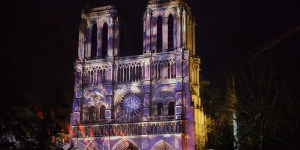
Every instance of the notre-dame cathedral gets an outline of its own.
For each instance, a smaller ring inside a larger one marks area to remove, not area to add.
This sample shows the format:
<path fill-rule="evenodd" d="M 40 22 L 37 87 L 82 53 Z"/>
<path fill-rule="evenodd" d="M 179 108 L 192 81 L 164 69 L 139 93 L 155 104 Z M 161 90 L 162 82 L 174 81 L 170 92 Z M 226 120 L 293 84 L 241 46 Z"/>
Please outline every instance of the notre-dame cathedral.
<path fill-rule="evenodd" d="M 171 150 L 180 149 L 189 150 L 202 148 L 206 140 L 204 123 L 205 117 L 199 108 L 200 102 L 200 83 L 199 79 L 200 67 L 200 58 L 196 57 L 195 38 L 195 23 L 189 5 L 183 0 L 149 0 L 143 15 L 143 43 L 136 44 L 143 44 L 142 55 L 120 57 L 120 51 L 127 52 L 120 47 L 122 22 L 116 6 L 110 5 L 83 10 L 81 16 L 82 20 L 79 29 L 78 59 L 74 64 L 75 74 L 74 96 L 73 107 L 71 115 L 71 141 L 77 149 L 97 150 L 118 150 L 125 149 L 158 150 L 164 149 Z"/>

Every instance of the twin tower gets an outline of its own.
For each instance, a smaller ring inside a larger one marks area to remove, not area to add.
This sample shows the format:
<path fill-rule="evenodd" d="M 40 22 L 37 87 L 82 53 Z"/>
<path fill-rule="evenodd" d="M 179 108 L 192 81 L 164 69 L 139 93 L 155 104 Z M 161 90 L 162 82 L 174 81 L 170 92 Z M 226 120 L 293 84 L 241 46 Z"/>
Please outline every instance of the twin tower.
<path fill-rule="evenodd" d="M 200 69 L 200 59 L 195 56 L 195 23 L 188 5 L 182 0 L 149 0 L 143 16 L 143 44 L 142 55 L 120 57 L 120 52 L 126 53 L 126 49 L 121 49 L 121 41 L 122 33 L 122 23 L 127 21 L 119 17 L 117 7 L 112 5 L 85 10 L 81 13 L 82 21 L 79 30 L 79 39 L 78 58 L 74 65 L 75 78 L 73 108 L 71 115 L 71 140 L 78 149 L 113 150 L 129 149 L 154 150 L 162 149 L 173 150 L 182 149 L 191 150 L 201 146 L 200 131 L 201 124 L 199 75 Z"/>

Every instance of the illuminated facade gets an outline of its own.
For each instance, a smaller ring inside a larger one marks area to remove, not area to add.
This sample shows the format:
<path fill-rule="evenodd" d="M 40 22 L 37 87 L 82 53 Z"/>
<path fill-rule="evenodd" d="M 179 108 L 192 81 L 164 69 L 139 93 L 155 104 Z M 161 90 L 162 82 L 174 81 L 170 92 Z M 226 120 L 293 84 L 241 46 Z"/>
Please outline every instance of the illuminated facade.
<path fill-rule="evenodd" d="M 94 8 L 81 12 L 82 21 L 79 31 L 79 38 L 78 59 L 75 63 L 75 82 L 73 108 L 71 116 L 71 140 L 78 149 L 112 149 L 116 150 L 123 149 L 175 149 L 183 149 L 190 150 L 203 147 L 205 140 L 205 132 L 203 128 L 205 115 L 200 111 L 200 83 L 199 79 L 200 65 L 200 59 L 195 56 L 195 24 L 189 7 L 183 0 L 149 0 L 143 19 L 143 54 L 124 57 L 119 57 L 120 47 L 120 29 L 122 25 L 115 5 Z"/>

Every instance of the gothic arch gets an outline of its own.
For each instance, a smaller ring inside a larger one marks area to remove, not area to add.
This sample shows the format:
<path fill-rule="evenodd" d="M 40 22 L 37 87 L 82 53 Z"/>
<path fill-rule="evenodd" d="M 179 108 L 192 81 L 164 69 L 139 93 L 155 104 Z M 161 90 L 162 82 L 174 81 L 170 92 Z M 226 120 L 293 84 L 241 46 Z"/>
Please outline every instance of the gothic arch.
<path fill-rule="evenodd" d="M 159 15 L 160 16 L 163 17 L 164 15 L 163 11 L 159 10 L 154 10 L 152 16 L 153 18 L 157 19 Z"/>
<path fill-rule="evenodd" d="M 175 112 L 175 93 L 171 91 L 166 89 L 159 90 L 154 97 L 152 103 L 152 108 L 151 108 L 153 113 L 155 113 L 151 115 L 158 116 L 168 116 L 170 114 L 174 114 Z M 168 104 L 172 103 L 174 104 L 174 108 L 169 108 L 170 105 Z M 171 113 L 168 112 L 172 111 L 171 112 Z"/>
<path fill-rule="evenodd" d="M 106 106 L 105 98 L 104 97 L 101 93 L 97 92 L 93 92 L 85 94 L 84 95 L 85 99 L 85 103 L 83 105 L 83 119 L 86 120 L 92 120 L 99 119 L 97 115 L 98 111 L 99 111 L 98 109 L 99 105 L 103 105 Z M 91 116 L 93 116 L 93 119 L 91 119 Z M 93 109 L 95 110 L 92 110 Z"/>
<path fill-rule="evenodd" d="M 105 22 L 106 23 L 108 24 L 109 22 L 109 15 L 105 15 L 107 16 L 102 16 L 101 19 L 97 19 L 97 22 L 98 28 L 102 28 Z"/>
<path fill-rule="evenodd" d="M 175 10 L 174 8 L 169 8 L 165 10 L 164 13 L 163 12 L 165 19 L 166 17 L 167 19 L 170 14 L 173 15 L 174 19 L 178 17 L 178 15 Z"/>
<path fill-rule="evenodd" d="M 88 28 L 92 28 L 92 27 L 95 23 L 98 27 L 98 24 L 96 20 L 94 19 L 87 19 L 87 26 Z"/>
<path fill-rule="evenodd" d="M 139 150 L 138 146 L 135 144 L 135 142 L 130 139 L 124 138 L 120 139 L 113 147 L 112 150 Z"/>
<path fill-rule="evenodd" d="M 102 102 L 98 104 L 97 107 L 96 118 L 101 120 L 107 118 L 105 116 L 105 112 L 107 105 L 106 107 L 105 103 L 102 103 Z"/>
<path fill-rule="evenodd" d="M 119 103 L 126 94 L 131 92 L 132 93 L 138 94 L 139 95 L 143 95 L 143 89 L 142 89 L 139 87 L 126 87 L 128 88 L 124 88 L 116 90 L 115 91 L 115 98 L 114 102 L 116 106 L 116 103 Z"/>
<path fill-rule="evenodd" d="M 97 146 L 95 145 L 96 144 L 91 141 L 85 148 L 84 150 L 98 150 Z"/>
<path fill-rule="evenodd" d="M 173 150 L 172 146 L 167 142 L 163 140 L 158 141 L 154 146 L 153 146 L 151 150 Z"/>
<path fill-rule="evenodd" d="M 160 102 L 164 104 L 165 105 L 169 103 L 167 102 L 174 101 L 175 101 L 175 93 L 173 91 L 166 89 L 161 89 L 157 90 L 158 92 L 157 91 L 153 98 L 153 104 L 156 104 Z"/>
<path fill-rule="evenodd" d="M 91 106 L 95 106 L 95 107 L 101 103 L 105 103 L 105 97 L 102 93 L 94 91 L 94 92 L 89 93 L 85 94 L 84 95 L 85 99 L 85 103 L 82 105 L 90 107 Z"/>

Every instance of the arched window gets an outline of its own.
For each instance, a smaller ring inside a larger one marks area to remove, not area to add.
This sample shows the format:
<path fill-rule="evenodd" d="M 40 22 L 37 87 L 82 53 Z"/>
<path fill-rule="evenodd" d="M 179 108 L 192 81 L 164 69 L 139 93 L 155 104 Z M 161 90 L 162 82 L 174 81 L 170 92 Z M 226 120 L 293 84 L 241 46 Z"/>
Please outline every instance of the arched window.
<path fill-rule="evenodd" d="M 103 104 L 100 108 L 100 119 L 105 119 L 105 106 Z"/>
<path fill-rule="evenodd" d="M 87 119 L 91 120 L 94 120 L 94 116 L 95 108 L 96 107 L 92 106 L 89 108 L 89 118 Z"/>
<path fill-rule="evenodd" d="M 162 18 L 160 15 L 157 19 L 157 52 L 161 52 L 162 50 Z"/>
<path fill-rule="evenodd" d="M 157 106 L 157 116 L 163 116 L 163 104 L 162 103 L 158 103 Z"/>
<path fill-rule="evenodd" d="M 168 116 L 172 116 L 175 115 L 174 106 L 174 102 L 169 102 L 168 107 Z"/>
<path fill-rule="evenodd" d="M 105 23 L 103 24 L 102 33 L 102 58 L 106 58 L 107 57 L 108 45 L 108 27 L 107 23 Z"/>
<path fill-rule="evenodd" d="M 91 47 L 91 59 L 97 59 L 97 26 L 95 23 L 92 28 L 92 32 Z"/>
<path fill-rule="evenodd" d="M 173 16 L 171 13 L 168 17 L 168 51 L 172 51 L 174 48 L 174 42 L 173 33 L 174 21 Z"/>

